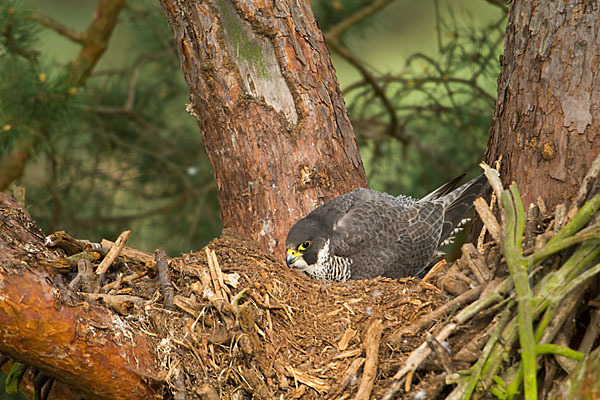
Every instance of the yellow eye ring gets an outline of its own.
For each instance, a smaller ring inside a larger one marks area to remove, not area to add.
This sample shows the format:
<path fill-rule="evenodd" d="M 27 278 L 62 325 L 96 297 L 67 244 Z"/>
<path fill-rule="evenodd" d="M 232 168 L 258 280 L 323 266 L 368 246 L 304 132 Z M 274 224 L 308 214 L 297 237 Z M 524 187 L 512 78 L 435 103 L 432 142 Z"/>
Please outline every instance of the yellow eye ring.
<path fill-rule="evenodd" d="M 307 250 L 311 243 L 310 241 L 306 241 L 304 242 L 298 246 L 298 250 L 302 251 Z"/>

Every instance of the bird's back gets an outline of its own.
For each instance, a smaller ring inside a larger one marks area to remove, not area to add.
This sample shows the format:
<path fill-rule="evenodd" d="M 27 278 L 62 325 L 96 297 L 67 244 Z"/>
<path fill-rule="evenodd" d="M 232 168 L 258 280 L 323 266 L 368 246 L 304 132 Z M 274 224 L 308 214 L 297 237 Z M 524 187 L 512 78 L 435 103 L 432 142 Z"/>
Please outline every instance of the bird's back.
<path fill-rule="evenodd" d="M 475 198 L 480 195 L 486 182 L 483 174 L 452 191 L 458 180 L 450 182 L 420 200 L 405 196 L 394 197 L 388 194 L 366 189 L 358 189 L 348 194 L 352 201 L 345 203 L 346 207 L 344 211 L 333 225 L 332 250 L 336 255 L 352 258 L 352 279 L 372 278 L 380 275 L 395 278 L 422 275 L 436 257 L 438 248 L 454 231 L 470 208 Z"/>

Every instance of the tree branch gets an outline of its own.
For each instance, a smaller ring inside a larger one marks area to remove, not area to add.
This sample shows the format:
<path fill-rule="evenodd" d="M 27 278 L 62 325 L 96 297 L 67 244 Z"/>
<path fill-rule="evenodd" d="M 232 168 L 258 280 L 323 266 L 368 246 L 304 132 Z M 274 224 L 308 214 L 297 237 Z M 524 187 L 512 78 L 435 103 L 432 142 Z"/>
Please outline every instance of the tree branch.
<path fill-rule="evenodd" d="M 125 7 L 125 0 L 99 0 L 97 8 L 94 15 L 94 19 L 84 34 L 85 38 L 82 49 L 77 57 L 70 65 L 70 70 L 69 81 L 76 85 L 82 85 L 89 75 L 101 56 L 107 48 L 109 39 L 116 25 L 120 11 Z"/>
<path fill-rule="evenodd" d="M 72 41 L 77 43 L 84 44 L 86 38 L 86 33 L 82 33 L 75 30 L 71 28 L 48 16 L 36 13 L 33 13 L 28 17 L 32 20 L 40 23 L 47 28 L 52 30 Z"/>
<path fill-rule="evenodd" d="M 376 13 L 394 1 L 395 0 L 378 0 L 360 9 L 355 13 L 332 27 L 325 35 L 328 42 L 332 38 L 338 40 L 341 35 L 359 22 Z"/>
<path fill-rule="evenodd" d="M 138 332 L 133 335 L 127 322 L 101 308 L 79 303 L 75 305 L 59 294 L 68 295 L 64 290 L 60 290 L 52 284 L 56 278 L 39 262 L 59 255 L 45 248 L 43 234 L 27 216 L 17 209 L 2 206 L 0 214 L 0 231 L 3 236 L 7 235 L 13 240 L 0 242 L 0 281 L 3 285 L 0 300 L 0 352 L 20 362 L 33 366 L 67 384 L 91 399 L 105 398 L 118 399 L 149 399 L 155 395 L 160 376 L 148 337 Z M 23 254 L 31 255 L 24 259 Z"/>

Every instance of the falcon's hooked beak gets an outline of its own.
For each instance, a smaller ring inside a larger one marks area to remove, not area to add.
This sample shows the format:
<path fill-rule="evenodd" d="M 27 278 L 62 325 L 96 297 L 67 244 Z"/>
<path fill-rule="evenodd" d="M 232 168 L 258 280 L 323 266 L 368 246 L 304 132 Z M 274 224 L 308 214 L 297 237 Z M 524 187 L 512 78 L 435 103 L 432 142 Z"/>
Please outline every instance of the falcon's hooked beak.
<path fill-rule="evenodd" d="M 293 249 L 288 249 L 287 251 L 286 260 L 286 264 L 290 267 L 299 259 L 301 258 L 303 254 Z"/>

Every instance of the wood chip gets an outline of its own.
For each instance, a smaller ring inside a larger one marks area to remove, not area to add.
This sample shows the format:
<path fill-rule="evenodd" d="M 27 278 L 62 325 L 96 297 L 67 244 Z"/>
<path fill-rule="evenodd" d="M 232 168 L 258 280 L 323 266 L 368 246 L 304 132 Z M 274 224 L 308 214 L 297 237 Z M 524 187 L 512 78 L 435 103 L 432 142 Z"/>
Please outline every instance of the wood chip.
<path fill-rule="evenodd" d="M 205 250 L 207 257 L 210 275 L 212 280 L 213 286 L 215 290 L 215 294 L 223 299 L 227 300 L 228 298 L 227 293 L 224 282 L 222 272 L 220 268 L 214 251 L 206 247 Z"/>
<path fill-rule="evenodd" d="M 427 282 L 434 278 L 444 269 L 448 262 L 444 259 L 442 259 L 433 266 L 424 277 L 423 276 L 422 282 Z"/>
<path fill-rule="evenodd" d="M 241 277 L 236 271 L 235 273 L 225 274 L 223 274 L 223 278 L 225 283 L 228 285 L 234 287 L 232 288 L 237 288 L 239 284 L 239 281 Z"/>
<path fill-rule="evenodd" d="M 343 351 L 346 350 L 350 342 L 355 335 L 356 335 L 357 331 L 351 328 L 348 328 L 344 333 L 341 339 L 337 345 L 339 351 Z"/>
<path fill-rule="evenodd" d="M 181 310 L 189 314 L 190 315 L 195 317 L 199 315 L 203 308 L 202 304 L 196 301 L 181 295 L 174 295 L 174 305 Z"/>
<path fill-rule="evenodd" d="M 328 392 L 331 388 L 327 382 L 320 378 L 312 376 L 308 374 L 289 365 L 285 367 L 291 377 L 293 377 L 295 381 L 300 382 L 316 390 L 321 393 Z"/>
<path fill-rule="evenodd" d="M 122 315 L 126 315 L 130 314 L 134 307 L 134 305 L 142 308 L 146 300 L 140 297 L 128 295 L 119 295 L 97 294 L 81 292 L 77 292 L 84 297 L 95 300 L 100 299 L 116 312 Z"/>

